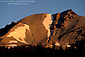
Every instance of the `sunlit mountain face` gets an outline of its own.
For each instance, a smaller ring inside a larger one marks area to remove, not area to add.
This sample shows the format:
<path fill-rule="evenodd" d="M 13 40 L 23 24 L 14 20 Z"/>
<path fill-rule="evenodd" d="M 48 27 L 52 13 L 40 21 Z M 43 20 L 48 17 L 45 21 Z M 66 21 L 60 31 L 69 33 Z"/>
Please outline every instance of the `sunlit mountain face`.
<path fill-rule="evenodd" d="M 50 26 L 52 23 L 52 16 L 51 15 L 53 14 L 40 13 L 42 14 L 34 14 L 30 16 L 28 16 L 22 19 L 15 23 L 17 24 L 13 26 L 5 35 L 1 36 L 1 38 L 5 39 L 0 41 L 4 43 L 5 42 L 7 43 L 3 46 L 9 47 L 8 46 L 12 47 L 17 46 L 23 45 L 27 44 L 25 45 L 33 44 L 34 45 L 38 43 L 43 43 L 48 41 L 51 33 L 50 30 Z M 4 40 L 7 39 L 6 41 Z M 17 43 L 20 42 L 19 44 Z M 45 44 L 47 44 L 46 42 Z"/>
<path fill-rule="evenodd" d="M 78 49 L 76 48 L 80 47 L 80 44 L 84 49 L 85 43 L 85 24 L 84 26 L 85 22 L 85 18 L 84 16 L 80 16 L 78 15 L 70 9 L 70 10 L 65 11 L 60 13 L 52 14 L 43 13 L 39 14 L 34 14 L 26 17 L 16 22 L 12 22 L 10 25 L 6 25 L 5 28 L 0 29 L 0 47 L 4 47 L 9 49 L 11 48 L 15 48 L 23 46 L 25 46 L 25 48 L 23 49 L 33 46 L 37 46 L 39 45 L 43 48 L 48 48 L 60 50 L 62 46 L 62 50 L 69 49 L 71 49 L 73 47 L 74 49 Z M 33 48 L 37 49 L 35 47 Z"/>

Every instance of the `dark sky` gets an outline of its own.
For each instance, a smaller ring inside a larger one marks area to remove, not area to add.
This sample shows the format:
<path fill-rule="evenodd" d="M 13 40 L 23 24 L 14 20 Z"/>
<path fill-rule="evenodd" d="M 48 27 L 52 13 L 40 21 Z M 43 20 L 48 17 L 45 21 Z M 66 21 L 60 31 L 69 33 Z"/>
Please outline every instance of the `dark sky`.
<path fill-rule="evenodd" d="M 13 21 L 17 22 L 19 20 L 25 17 L 33 14 L 44 13 L 49 13 L 54 14 L 55 13 L 59 13 L 68 9 L 71 9 L 79 15 L 84 16 L 85 16 L 85 0 L 0 0 L 0 28 L 4 27 L 5 25 L 9 24 Z"/>

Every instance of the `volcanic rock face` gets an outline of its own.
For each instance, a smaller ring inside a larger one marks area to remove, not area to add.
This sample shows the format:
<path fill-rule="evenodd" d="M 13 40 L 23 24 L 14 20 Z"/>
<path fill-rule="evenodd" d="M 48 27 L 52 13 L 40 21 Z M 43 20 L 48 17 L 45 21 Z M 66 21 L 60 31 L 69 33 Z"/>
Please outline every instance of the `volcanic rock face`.
<path fill-rule="evenodd" d="M 73 44 L 78 44 L 77 41 L 81 41 L 85 40 L 85 17 L 80 16 L 78 15 L 70 9 L 70 10 L 65 11 L 61 13 L 53 14 L 48 14 L 44 13 L 40 14 L 34 14 L 30 16 L 28 16 L 22 19 L 15 23 L 14 23 L 15 25 L 10 28 L 6 33 L 4 32 L 6 31 L 2 32 L 5 33 L 6 34 L 1 35 L 2 31 L 1 33 L 0 31 L 0 46 L 4 46 L 7 47 L 12 46 L 12 47 L 16 46 L 27 45 L 31 44 L 32 45 L 37 45 L 35 44 L 40 43 L 44 45 L 46 46 L 44 47 L 53 47 L 54 44 L 57 48 L 57 46 L 61 46 L 65 49 L 66 47 L 70 47 L 75 45 Z"/>
<path fill-rule="evenodd" d="M 57 42 L 59 42 L 60 45 L 65 48 L 66 46 L 69 47 L 70 47 L 71 44 L 76 44 L 76 41 L 80 41 L 85 39 L 85 24 L 84 26 L 85 22 L 85 17 L 79 16 L 74 12 L 72 10 L 68 10 L 61 13 L 59 13 L 52 15 L 54 16 L 52 25 L 51 26 L 51 34 L 52 32 L 51 37 L 52 41 L 56 43 Z"/>
<path fill-rule="evenodd" d="M 14 27 L 10 29 L 10 31 L 3 36 L 1 36 L 1 46 L 3 44 L 5 46 L 18 46 L 31 44 L 36 45 L 34 44 L 45 42 L 46 41 L 47 42 L 49 38 L 50 34 L 50 28 L 49 27 L 51 26 L 49 26 L 52 22 L 51 14 L 47 14 L 44 13 L 40 14 L 36 14 L 29 16 L 26 17 L 17 22 L 17 23 Z"/>

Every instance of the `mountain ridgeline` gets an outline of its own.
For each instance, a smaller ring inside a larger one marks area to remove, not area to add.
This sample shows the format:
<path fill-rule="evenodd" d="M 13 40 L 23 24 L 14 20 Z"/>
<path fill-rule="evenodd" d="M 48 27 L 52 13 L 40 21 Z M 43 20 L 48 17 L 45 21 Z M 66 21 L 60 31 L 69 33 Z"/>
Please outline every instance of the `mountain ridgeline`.
<path fill-rule="evenodd" d="M 50 48 L 60 49 L 61 46 L 64 51 L 67 47 L 68 48 L 72 47 L 77 48 L 77 47 L 79 44 L 83 45 L 84 48 L 85 44 L 85 18 L 84 16 L 80 16 L 78 15 L 70 9 L 70 10 L 65 11 L 60 13 L 52 14 L 43 13 L 39 14 L 34 14 L 26 17 L 22 19 L 17 22 L 13 22 L 9 25 L 6 25 L 5 28 L 0 29 L 0 47 L 4 47 L 8 48 L 12 47 L 12 48 L 20 46 L 26 46 L 24 45 L 30 46 L 28 45 L 37 46 L 38 44 L 42 44 L 42 47 L 47 48 L 49 47 Z M 82 43 L 82 44 L 80 43 L 81 41 Z"/>

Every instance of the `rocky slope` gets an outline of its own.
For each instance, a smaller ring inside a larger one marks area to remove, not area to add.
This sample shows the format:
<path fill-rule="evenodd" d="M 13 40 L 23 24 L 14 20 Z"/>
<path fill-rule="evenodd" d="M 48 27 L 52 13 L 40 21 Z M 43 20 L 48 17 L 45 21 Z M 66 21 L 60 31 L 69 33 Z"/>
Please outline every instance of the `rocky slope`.
<path fill-rule="evenodd" d="M 22 19 L 15 23 L 13 21 L 11 25 L 9 25 L 2 29 L 0 29 L 0 46 L 11 47 L 26 45 L 31 45 L 35 46 L 40 43 L 45 47 L 50 47 L 51 49 L 54 45 L 55 47 L 55 48 L 59 49 L 60 46 L 64 49 L 68 48 L 73 46 L 75 49 L 77 44 L 78 46 L 79 42 L 80 41 L 84 41 L 85 39 L 85 17 L 77 15 L 77 14 L 70 9 L 70 10 L 65 11 L 60 13 L 52 14 L 43 13 L 41 14 L 34 14 L 30 16 L 28 16 Z M 85 43 L 84 44 L 85 46 Z"/>
<path fill-rule="evenodd" d="M 79 44 L 75 42 L 82 41 L 84 41 L 85 39 L 85 24 L 84 26 L 85 22 L 85 17 L 80 16 L 78 15 L 70 9 L 70 10 L 65 11 L 61 13 L 53 14 L 53 18 L 54 16 L 53 21 L 53 22 L 51 26 L 51 37 L 50 37 L 53 42 L 55 42 L 55 45 L 58 41 L 59 44 L 57 45 L 61 45 L 64 49 L 65 48 L 67 47 L 65 46 L 70 47 L 75 44 Z"/>

